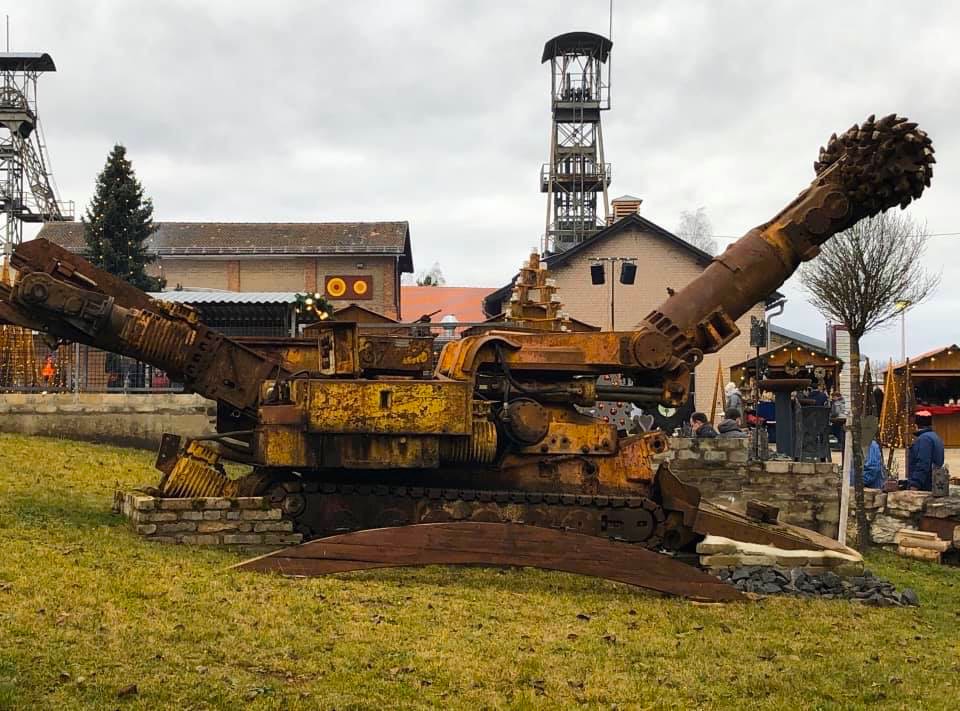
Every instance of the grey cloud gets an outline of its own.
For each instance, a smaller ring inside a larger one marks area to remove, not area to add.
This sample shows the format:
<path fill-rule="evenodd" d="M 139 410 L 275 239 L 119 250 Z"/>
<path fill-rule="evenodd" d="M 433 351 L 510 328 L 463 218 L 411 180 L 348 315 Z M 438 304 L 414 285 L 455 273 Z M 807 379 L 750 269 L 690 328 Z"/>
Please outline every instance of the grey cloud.
<path fill-rule="evenodd" d="M 545 39 L 573 28 L 607 32 L 606 1 L 352 1 L 348 2 L 108 1 L 35 0 L 12 14 L 14 48 L 50 51 L 61 69 L 41 85 L 41 112 L 61 192 L 84 205 L 112 142 L 124 141 L 161 219 L 264 220 L 409 219 L 418 264 L 440 262 L 450 283 L 500 286 L 543 232 L 544 198 L 538 191 L 538 168 L 546 158 L 549 121 L 548 73 L 538 60 Z M 952 125 L 959 106 L 960 54 L 953 51 L 952 29 L 960 25 L 960 9 L 945 1 L 911 5 L 893 2 L 631 2 L 616 0 L 613 63 L 613 109 L 604 116 L 605 144 L 614 168 L 613 192 L 642 195 L 646 216 L 672 229 L 681 210 L 704 204 L 719 235 L 738 235 L 768 218 L 808 183 L 817 149 L 829 136 L 872 113 L 899 111 L 920 121 L 935 140 L 939 161 L 933 189 L 911 210 L 935 232 L 960 231 L 953 198 L 960 187 L 960 141 Z M 943 265 L 945 281 L 937 300 L 910 314 L 912 351 L 957 338 L 943 332 L 943 304 L 951 303 L 960 268 L 951 266 L 954 241 L 942 237 L 931 244 L 930 265 Z M 783 323 L 820 334 L 824 326 L 796 286 L 787 285 L 791 301 Z M 895 354 L 900 350 L 896 331 L 869 337 L 871 352 Z"/>

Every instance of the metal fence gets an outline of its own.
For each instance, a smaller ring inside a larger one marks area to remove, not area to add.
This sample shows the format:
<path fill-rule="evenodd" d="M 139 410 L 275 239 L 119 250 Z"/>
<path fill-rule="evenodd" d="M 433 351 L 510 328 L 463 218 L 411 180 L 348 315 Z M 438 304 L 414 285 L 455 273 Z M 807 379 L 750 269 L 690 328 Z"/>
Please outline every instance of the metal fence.
<path fill-rule="evenodd" d="M 0 392 L 183 392 L 182 384 L 171 382 L 164 372 L 133 359 L 79 344 L 70 344 L 52 348 L 42 335 L 12 326 L 0 326 Z"/>

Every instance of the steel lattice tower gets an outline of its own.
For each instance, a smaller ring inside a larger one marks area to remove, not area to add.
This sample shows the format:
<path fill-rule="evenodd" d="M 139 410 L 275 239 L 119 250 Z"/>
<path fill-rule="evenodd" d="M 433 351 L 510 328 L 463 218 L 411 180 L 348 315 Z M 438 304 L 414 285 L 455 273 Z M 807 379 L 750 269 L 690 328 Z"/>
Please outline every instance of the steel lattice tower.
<path fill-rule="evenodd" d="M 72 202 L 61 202 L 58 198 L 37 111 L 37 80 L 41 73 L 56 71 L 55 64 L 48 53 L 0 53 L 0 71 L 2 75 L 2 88 L 0 92 L 0 126 L 8 132 L 0 138 L 0 209 L 5 219 L 3 238 L 3 255 L 7 258 L 22 239 L 22 222 L 70 221 L 74 219 Z"/>
<path fill-rule="evenodd" d="M 541 192 L 547 193 L 546 225 L 543 248 L 544 253 L 561 252 L 588 238 L 602 227 L 609 213 L 608 188 L 611 176 L 610 167 L 604 160 L 601 112 L 610 108 L 610 75 L 607 61 L 613 43 L 607 38 L 590 32 L 572 32 L 555 37 L 545 44 L 541 63 L 550 62 L 552 123 L 550 142 L 550 160 L 541 169 Z M 598 197 L 602 193 L 602 215 L 598 213 Z"/>

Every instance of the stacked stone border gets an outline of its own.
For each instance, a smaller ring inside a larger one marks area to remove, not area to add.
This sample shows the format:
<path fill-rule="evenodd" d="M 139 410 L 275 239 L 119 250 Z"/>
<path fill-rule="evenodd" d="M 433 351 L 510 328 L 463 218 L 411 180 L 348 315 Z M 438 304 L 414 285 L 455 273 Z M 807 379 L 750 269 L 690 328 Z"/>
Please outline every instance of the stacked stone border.
<path fill-rule="evenodd" d="M 870 537 L 873 543 L 887 549 L 896 551 L 900 545 L 896 535 L 901 531 L 921 531 L 921 520 L 925 517 L 941 520 L 944 530 L 951 528 L 953 532 L 950 543 L 953 548 L 960 550 L 960 496 L 934 497 L 929 492 L 911 491 L 885 492 L 867 489 L 865 493 L 865 509 L 870 529 Z M 855 512 L 852 507 L 848 527 L 848 541 L 852 540 L 856 533 Z"/>
<path fill-rule="evenodd" d="M 141 492 L 117 492 L 118 509 L 129 521 L 136 533 L 145 539 L 159 543 L 235 547 L 245 550 L 287 546 L 302 543 L 303 534 L 293 532 L 293 522 L 283 518 L 283 510 L 271 507 L 266 497 L 160 498 Z"/>

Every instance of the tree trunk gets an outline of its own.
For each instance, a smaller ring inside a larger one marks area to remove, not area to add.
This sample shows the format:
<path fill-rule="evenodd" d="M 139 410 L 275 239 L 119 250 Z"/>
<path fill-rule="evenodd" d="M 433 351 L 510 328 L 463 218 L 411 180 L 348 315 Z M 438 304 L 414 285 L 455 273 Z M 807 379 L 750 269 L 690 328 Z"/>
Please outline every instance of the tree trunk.
<path fill-rule="evenodd" d="M 859 551 L 864 552 L 870 544 L 869 528 L 865 510 L 863 468 L 863 453 L 861 439 L 862 430 L 861 425 L 862 404 L 860 376 L 860 350 L 859 337 L 850 333 L 850 360 L 848 364 L 851 382 L 851 400 L 849 404 L 850 418 L 850 428 L 849 435 L 852 439 L 852 452 L 857 531 L 857 546 Z"/>

